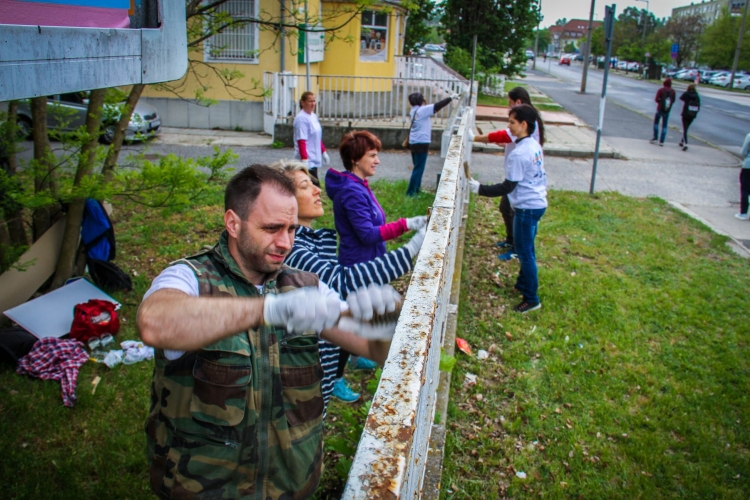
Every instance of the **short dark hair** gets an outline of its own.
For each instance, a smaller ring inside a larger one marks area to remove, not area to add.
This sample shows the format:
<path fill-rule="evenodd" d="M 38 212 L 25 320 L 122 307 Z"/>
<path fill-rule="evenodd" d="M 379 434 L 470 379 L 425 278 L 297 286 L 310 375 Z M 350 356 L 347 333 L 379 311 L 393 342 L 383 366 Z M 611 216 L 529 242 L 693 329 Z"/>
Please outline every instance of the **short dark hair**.
<path fill-rule="evenodd" d="M 410 94 L 408 98 L 409 103 L 413 106 L 421 106 L 425 101 L 423 94 L 419 92 L 415 92 L 415 93 Z"/>
<path fill-rule="evenodd" d="M 295 188 L 293 182 L 282 172 L 265 165 L 253 164 L 243 169 L 233 176 L 228 183 L 225 192 L 225 211 L 233 210 L 242 220 L 246 220 L 264 185 L 272 186 L 282 193 L 295 197 Z"/>
<path fill-rule="evenodd" d="M 339 146 L 339 152 L 346 171 L 351 171 L 356 163 L 369 151 L 374 149 L 380 151 L 382 146 L 381 142 L 375 135 L 368 131 L 353 131 L 347 133 L 343 136 Z"/>
<path fill-rule="evenodd" d="M 539 144 L 544 145 L 544 127 L 543 122 L 539 113 L 533 106 L 526 104 L 523 104 L 512 107 L 509 112 L 509 115 L 515 118 L 519 122 L 527 122 L 528 130 L 529 135 L 533 134 L 538 124 L 539 127 Z"/>

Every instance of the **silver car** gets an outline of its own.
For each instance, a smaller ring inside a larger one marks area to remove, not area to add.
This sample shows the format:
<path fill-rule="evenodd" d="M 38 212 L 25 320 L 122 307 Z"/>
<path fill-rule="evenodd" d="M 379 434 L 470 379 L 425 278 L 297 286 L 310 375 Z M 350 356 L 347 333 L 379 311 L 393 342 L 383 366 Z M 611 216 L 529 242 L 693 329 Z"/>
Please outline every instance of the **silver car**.
<path fill-rule="evenodd" d="M 82 92 L 55 95 L 48 97 L 47 114 L 47 128 L 52 131 L 69 131 L 74 130 L 85 124 L 88 105 L 87 93 Z M 154 136 L 160 132 L 161 121 L 155 108 L 148 104 L 139 102 L 136 106 L 126 131 L 125 141 L 144 140 Z M 102 114 L 102 134 L 100 138 L 102 143 L 109 144 L 113 141 L 116 125 L 120 117 L 119 106 L 105 104 Z M 32 132 L 32 115 L 29 100 L 19 101 L 18 110 L 18 124 L 21 129 L 20 133 L 24 137 L 30 137 Z"/>

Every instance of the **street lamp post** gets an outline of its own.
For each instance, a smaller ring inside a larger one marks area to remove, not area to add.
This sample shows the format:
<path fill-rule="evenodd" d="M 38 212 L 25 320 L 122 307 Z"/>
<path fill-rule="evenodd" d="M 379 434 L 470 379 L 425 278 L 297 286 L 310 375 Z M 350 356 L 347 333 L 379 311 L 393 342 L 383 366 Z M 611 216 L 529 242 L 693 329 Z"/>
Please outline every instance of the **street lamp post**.
<path fill-rule="evenodd" d="M 637 1 L 644 2 L 647 4 L 645 17 L 644 22 L 642 41 L 642 44 L 645 50 L 645 44 L 646 32 L 648 24 L 648 17 L 649 9 L 650 3 L 649 5 L 649 0 L 635 0 Z M 648 56 L 645 56 L 646 58 L 644 62 L 644 72 L 645 74 L 645 69 L 648 64 Z"/>

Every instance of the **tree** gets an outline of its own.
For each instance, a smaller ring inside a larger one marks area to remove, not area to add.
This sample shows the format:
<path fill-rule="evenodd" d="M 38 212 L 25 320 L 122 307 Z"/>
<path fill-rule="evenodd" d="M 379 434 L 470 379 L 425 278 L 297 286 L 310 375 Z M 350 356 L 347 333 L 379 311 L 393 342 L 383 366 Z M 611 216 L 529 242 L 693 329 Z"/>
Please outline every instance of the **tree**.
<path fill-rule="evenodd" d="M 445 56 L 446 62 L 450 63 L 457 48 L 471 53 L 474 35 L 477 35 L 478 53 L 478 66 L 486 71 L 511 75 L 518 72 L 526 64 L 525 43 L 540 19 L 538 0 L 445 0 L 442 28 L 448 43 L 448 50 Z"/>
<path fill-rule="evenodd" d="M 406 26 L 404 44 L 404 53 L 408 54 L 419 45 L 426 43 L 432 31 L 431 27 L 428 23 L 434 16 L 436 4 L 434 0 L 416 0 L 414 7 L 411 11 Z"/>
<path fill-rule="evenodd" d="M 577 49 L 575 43 L 571 42 L 569 42 L 564 46 L 563 51 L 565 53 L 572 53 L 576 52 Z"/>
<path fill-rule="evenodd" d="M 546 52 L 548 45 L 552 43 L 552 37 L 548 28 L 540 29 L 538 31 L 535 29 L 525 44 L 526 47 L 531 48 L 535 46 L 537 34 L 538 32 L 538 49 L 542 52 Z"/>
<path fill-rule="evenodd" d="M 733 62 L 741 21 L 740 17 L 731 16 L 728 11 L 723 11 L 717 20 L 706 28 L 700 39 L 700 49 L 698 60 L 714 69 L 731 69 Z M 739 64 L 740 69 L 750 69 L 750 38 L 747 31 L 742 42 Z"/>
<path fill-rule="evenodd" d="M 697 59 L 697 54 L 700 39 L 706 25 L 706 22 L 701 14 L 673 17 L 666 23 L 666 32 L 673 43 L 678 44 L 679 48 L 675 62 L 677 66 L 681 66 L 687 62 L 695 62 Z"/>
<path fill-rule="evenodd" d="M 562 26 L 566 25 L 568 21 L 567 18 L 561 18 L 563 19 L 559 19 L 555 22 L 555 26 Z"/>

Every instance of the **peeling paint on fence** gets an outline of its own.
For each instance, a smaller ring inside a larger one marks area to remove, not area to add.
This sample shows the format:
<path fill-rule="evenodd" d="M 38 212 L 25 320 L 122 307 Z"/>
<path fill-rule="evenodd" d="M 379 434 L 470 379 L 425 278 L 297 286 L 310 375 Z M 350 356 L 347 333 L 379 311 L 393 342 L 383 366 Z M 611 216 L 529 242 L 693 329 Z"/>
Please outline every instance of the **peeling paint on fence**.
<path fill-rule="evenodd" d="M 428 451 L 428 446 L 434 415 L 439 373 L 440 352 L 450 306 L 449 301 L 466 185 L 463 163 L 471 152 L 471 145 L 463 132 L 469 127 L 473 127 L 474 113 L 468 106 L 463 112 L 456 133 L 452 135 L 431 215 L 426 236 L 415 266 L 387 361 L 371 407 L 343 495 L 343 499 L 381 499 L 420 498 Z"/>

